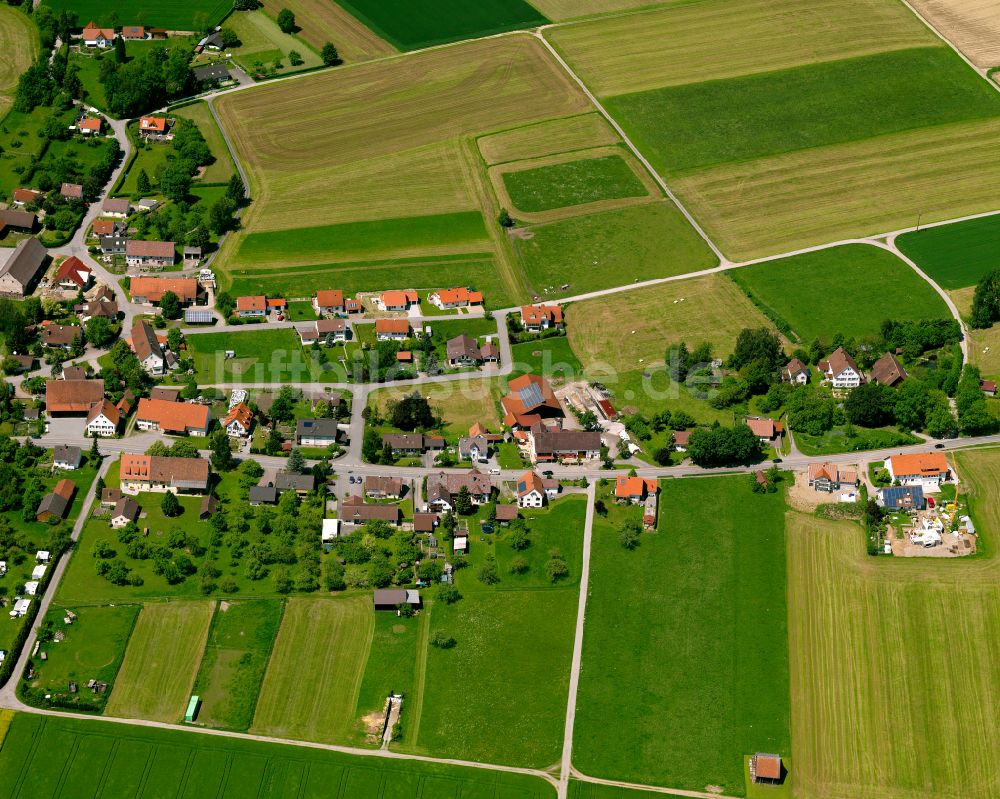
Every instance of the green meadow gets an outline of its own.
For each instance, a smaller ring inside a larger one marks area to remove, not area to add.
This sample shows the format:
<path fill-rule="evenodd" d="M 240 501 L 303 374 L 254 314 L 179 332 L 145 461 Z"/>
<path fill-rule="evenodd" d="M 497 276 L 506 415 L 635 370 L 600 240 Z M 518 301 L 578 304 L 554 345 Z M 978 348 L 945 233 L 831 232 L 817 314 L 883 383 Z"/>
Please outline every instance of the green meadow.
<path fill-rule="evenodd" d="M 92 20 L 99 25 L 110 26 L 119 26 L 123 24 L 140 24 L 181 31 L 197 31 L 217 24 L 232 10 L 232 4 L 226 0 L 44 0 L 44 4 L 57 12 L 65 10 L 75 13 L 81 26 Z"/>
<path fill-rule="evenodd" d="M 538 212 L 599 201 L 646 196 L 648 192 L 626 161 L 619 154 L 604 157 L 578 160 L 503 173 L 504 185 L 516 209 L 525 212 Z"/>
<path fill-rule="evenodd" d="M 895 239 L 898 248 L 944 289 L 958 289 L 974 285 L 985 274 L 1000 267 L 1000 214 L 921 230 L 904 234 Z"/>
<path fill-rule="evenodd" d="M 607 99 L 608 110 L 615 115 L 661 174 L 670 175 L 724 163 L 739 162 L 809 148 L 855 141 L 927 126 L 1000 116 L 1000 97 L 949 48 L 937 47 L 904 50 L 792 68 L 775 72 L 645 91 Z"/>

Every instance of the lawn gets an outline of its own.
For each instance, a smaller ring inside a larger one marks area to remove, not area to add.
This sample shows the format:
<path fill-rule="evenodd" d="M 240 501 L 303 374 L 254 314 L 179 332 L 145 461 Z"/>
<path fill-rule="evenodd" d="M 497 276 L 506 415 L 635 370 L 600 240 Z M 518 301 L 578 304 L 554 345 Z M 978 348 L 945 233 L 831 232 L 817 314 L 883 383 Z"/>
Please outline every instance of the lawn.
<path fill-rule="evenodd" d="M 215 604 L 211 601 L 157 603 L 145 605 L 136 623 L 113 691 L 107 703 L 106 711 L 109 716 L 139 718 L 167 722 L 181 721 L 188 702 L 204 649 Z"/>
<path fill-rule="evenodd" d="M 12 110 L 5 116 L 0 124 L 0 147 L 4 148 L 0 156 L 0 190 L 5 198 L 9 196 L 12 190 L 22 185 L 22 176 L 41 152 L 42 142 L 39 134 L 49 115 L 49 110 L 40 107 L 27 114 Z M 20 13 L 10 8 L 10 13 Z"/>
<path fill-rule="evenodd" d="M 39 48 L 38 32 L 27 16 L 18 9 L 6 6 L 0 10 L 0 41 L 3 45 L 4 58 L 0 65 L 0 120 L 4 117 L 13 103 L 13 97 L 19 76 L 33 61 Z"/>
<path fill-rule="evenodd" d="M 897 247 L 944 289 L 958 289 L 974 285 L 985 274 L 1000 267 L 1000 214 L 988 217 L 931 228 L 904 234 L 896 239 Z"/>
<path fill-rule="evenodd" d="M 523 342 L 512 347 L 513 374 L 530 373 L 542 375 L 552 383 L 557 384 L 579 378 L 583 372 L 583 367 L 573 351 L 566 335 Z"/>
<path fill-rule="evenodd" d="M 537 212 L 606 200 L 648 196 L 648 191 L 622 156 L 610 155 L 597 158 L 578 160 L 503 173 L 503 182 L 515 209 L 524 212 Z"/>
<path fill-rule="evenodd" d="M 181 786 L 187 786 L 184 797 L 204 796 L 329 799 L 402 799 L 416 796 L 473 799 L 555 799 L 554 786 L 537 777 L 415 761 L 388 760 L 317 749 L 206 735 L 190 731 L 166 730 L 80 719 L 17 714 L 0 749 L 0 797 L 32 796 L 36 799 L 73 799 L 181 795 Z"/>
<path fill-rule="evenodd" d="M 84 687 L 90 679 L 108 683 L 110 691 L 113 686 L 141 606 L 120 604 L 105 606 L 55 607 L 50 610 L 45 619 L 53 631 L 62 632 L 63 638 L 59 641 L 51 640 L 41 645 L 40 650 L 46 652 L 46 660 L 34 656 L 32 662 L 36 673 L 33 679 L 23 681 L 19 687 L 22 697 L 27 689 L 37 693 L 28 702 L 44 707 L 49 705 L 40 695 L 47 693 L 57 696 L 63 702 L 83 702 L 102 709 L 109 694 L 93 694 Z M 65 625 L 64 620 L 67 610 L 76 613 L 76 620 L 70 625 Z M 80 693 L 70 694 L 67 687 L 72 680 L 80 686 Z"/>
<path fill-rule="evenodd" d="M 276 60 L 281 62 L 280 75 L 322 66 L 322 61 L 316 50 L 294 35 L 282 32 L 273 18 L 263 11 L 236 11 L 227 18 L 226 23 L 239 37 L 240 45 L 226 51 L 232 53 L 233 60 L 251 75 L 255 75 L 260 67 L 270 68 Z M 292 65 L 288 56 L 291 51 L 298 52 L 302 62 L 300 65 Z"/>
<path fill-rule="evenodd" d="M 235 333 L 202 333 L 188 336 L 187 343 L 195 363 L 195 369 L 201 382 L 210 384 L 243 382 L 260 383 L 306 382 L 313 380 L 336 382 L 345 380 L 347 376 L 342 367 L 336 371 L 331 363 L 329 369 L 323 369 L 312 353 L 303 349 L 296 333 L 290 328 L 268 328 L 264 325 L 247 325 L 246 330 Z M 236 357 L 225 359 L 225 350 L 233 350 Z M 340 353 L 340 348 L 323 352 Z"/>
<path fill-rule="evenodd" d="M 81 25 L 91 20 L 102 26 L 107 26 L 137 23 L 149 26 L 156 26 L 177 31 L 193 31 L 202 30 L 219 23 L 232 7 L 228 0 L 45 0 L 45 4 L 57 12 L 65 10 L 75 13 Z"/>
<path fill-rule="evenodd" d="M 618 286 L 628 283 L 686 273 L 714 267 L 719 261 L 671 202 L 654 202 L 550 223 L 527 226 L 529 238 L 515 237 L 511 240 L 534 294 L 550 299 Z"/>
<path fill-rule="evenodd" d="M 369 595 L 335 599 L 292 599 L 288 601 L 261 690 L 251 729 L 253 733 L 326 742 L 345 742 L 352 730 L 361 682 L 373 635 L 373 612 Z"/>
<path fill-rule="evenodd" d="M 830 342 L 837 333 L 850 338 L 878 335 L 882 321 L 950 318 L 950 312 L 942 299 L 930 285 L 891 252 L 869 245 L 853 244 L 749 266 L 727 272 L 728 276 L 754 300 L 769 309 L 771 317 L 782 319 L 794 332 L 800 341 L 808 343 L 817 338 Z"/>
<path fill-rule="evenodd" d="M 69 61 L 80 69 L 78 74 L 85 93 L 85 100 L 87 104 L 102 109 L 106 107 L 106 98 L 104 88 L 99 78 L 101 63 L 104 57 L 114 59 L 113 52 L 106 55 L 100 52 L 80 51 L 71 51 Z"/>
<path fill-rule="evenodd" d="M 1000 655 L 992 644 L 1000 634 L 1000 593 L 996 558 L 944 562 L 936 558 L 874 559 L 865 555 L 863 534 L 855 523 L 827 521 L 799 514 L 788 515 L 789 642 L 793 704 L 794 795 L 809 799 L 836 796 L 892 797 L 985 799 L 997 795 L 1000 722 L 991 707 L 1000 687 Z M 995 453 L 983 453 L 990 464 L 982 476 L 996 477 Z M 991 481 L 982 484 L 990 487 L 987 518 L 996 519 Z M 974 463 L 979 453 L 969 453 L 968 467 Z"/>
<path fill-rule="evenodd" d="M 441 429 L 446 438 L 457 442 L 458 437 L 467 435 L 468 430 L 477 421 L 489 427 L 497 424 L 499 398 L 506 393 L 507 379 L 471 379 L 410 387 L 378 389 L 369 394 L 369 403 L 376 405 L 384 411 L 388 402 L 399 399 L 414 391 L 418 391 L 427 398 L 435 415 L 443 418 L 445 423 Z"/>
<path fill-rule="evenodd" d="M 134 159 L 116 188 L 115 195 L 129 196 L 138 193 L 137 184 L 140 172 L 145 171 L 154 190 L 157 186 L 157 170 L 166 165 L 175 155 L 172 144 L 168 142 L 138 142 L 136 132 L 137 124 L 132 124 L 128 131 L 136 154 Z"/>
<path fill-rule="evenodd" d="M 621 140 L 599 113 L 587 113 L 523 126 L 480 137 L 477 142 L 480 151 L 487 164 L 492 165 L 616 144 Z"/>
<path fill-rule="evenodd" d="M 921 439 L 909 433 L 903 433 L 892 427 L 870 429 L 855 427 L 853 437 L 848 437 L 843 426 L 838 426 L 820 436 L 814 436 L 801 431 L 793 431 L 796 444 L 803 455 L 812 456 L 906 446 L 920 443 Z"/>
<path fill-rule="evenodd" d="M 703 791 L 709 784 L 730 795 L 744 794 L 743 756 L 758 751 L 790 753 L 790 712 L 785 585 L 784 501 L 781 494 L 752 494 L 747 476 L 666 481 L 661 492 L 658 532 L 643 535 L 639 547 L 630 552 L 619 545 L 617 528 L 626 517 L 638 515 L 638 509 L 618 509 L 605 493 L 604 500 L 613 510 L 595 520 L 591 578 L 574 740 L 574 766 L 587 775 Z"/>
<path fill-rule="evenodd" d="M 216 609 L 198 676 L 193 691 L 200 696 L 202 704 L 197 719 L 200 724 L 244 731 L 250 727 L 271 649 L 282 618 L 283 603 L 275 600 L 252 600 L 220 603 Z"/>
<path fill-rule="evenodd" d="M 281 9 L 287 8 L 293 12 L 298 30 L 295 35 L 319 51 L 327 41 L 335 43 L 340 57 L 347 63 L 351 63 L 392 54 L 395 50 L 390 44 L 379 37 L 338 4 L 329 0 L 264 0 L 263 6 L 266 13 L 275 18 Z"/>
<path fill-rule="evenodd" d="M 193 104 L 171 111 L 172 115 L 188 119 L 195 123 L 207 143 L 215 161 L 206 167 L 204 172 L 198 180 L 202 184 L 227 182 L 235 171 L 234 163 L 218 126 L 205 102 L 200 101 Z"/>
<path fill-rule="evenodd" d="M 804 149 L 867 139 L 916 128 L 994 117 L 1000 114 L 1000 96 L 949 49 L 940 46 L 890 52 L 760 74 L 644 91 L 611 98 L 605 103 L 660 174 L 671 177 L 684 172 L 731 162 L 740 162 Z"/>
<path fill-rule="evenodd" d="M 340 4 L 377 33 L 400 49 L 411 50 L 463 39 L 481 37 L 512 30 L 535 27 L 549 22 L 524 0 L 394 0 L 337 0 Z"/>

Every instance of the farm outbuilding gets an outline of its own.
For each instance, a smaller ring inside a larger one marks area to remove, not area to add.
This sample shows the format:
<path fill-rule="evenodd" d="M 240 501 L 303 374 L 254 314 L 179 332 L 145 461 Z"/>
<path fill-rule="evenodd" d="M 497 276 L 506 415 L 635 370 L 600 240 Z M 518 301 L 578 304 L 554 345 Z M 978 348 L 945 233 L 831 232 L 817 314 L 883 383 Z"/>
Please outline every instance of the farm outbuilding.
<path fill-rule="evenodd" d="M 376 611 L 386 610 L 395 611 L 400 604 L 408 604 L 415 609 L 419 609 L 422 605 L 420 593 L 414 589 L 376 589 L 373 595 L 374 607 Z"/>

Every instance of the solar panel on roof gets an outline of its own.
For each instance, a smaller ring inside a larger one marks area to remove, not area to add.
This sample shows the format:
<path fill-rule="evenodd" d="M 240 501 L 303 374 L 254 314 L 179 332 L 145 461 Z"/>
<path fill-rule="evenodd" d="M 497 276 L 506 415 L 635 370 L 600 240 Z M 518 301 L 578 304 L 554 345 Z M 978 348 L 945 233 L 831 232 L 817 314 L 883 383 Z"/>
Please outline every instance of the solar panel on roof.
<path fill-rule="evenodd" d="M 525 408 L 532 408 L 543 403 L 543 399 L 540 386 L 534 383 L 532 383 L 527 386 L 519 390 L 519 397 Z"/>

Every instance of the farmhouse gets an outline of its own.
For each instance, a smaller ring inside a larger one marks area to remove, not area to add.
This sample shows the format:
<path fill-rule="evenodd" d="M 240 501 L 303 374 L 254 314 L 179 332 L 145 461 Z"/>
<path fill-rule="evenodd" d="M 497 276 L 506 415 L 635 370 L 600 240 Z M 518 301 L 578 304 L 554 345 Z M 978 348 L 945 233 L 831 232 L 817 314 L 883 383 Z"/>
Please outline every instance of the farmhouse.
<path fill-rule="evenodd" d="M 416 291 L 410 290 L 393 290 L 384 292 L 376 298 L 376 304 L 379 310 L 390 312 L 405 312 L 409 310 L 411 306 L 418 304 L 418 296 Z"/>
<path fill-rule="evenodd" d="M 769 444 L 775 441 L 776 438 L 780 437 L 782 431 L 780 426 L 771 419 L 752 417 L 748 417 L 745 422 L 757 438 L 764 444 Z"/>
<path fill-rule="evenodd" d="M 47 256 L 45 248 L 38 239 L 31 237 L 20 241 L 0 268 L 0 294 L 18 297 L 25 297 L 31 293 L 43 271 Z"/>
<path fill-rule="evenodd" d="M 43 346 L 53 348 L 72 349 L 83 337 L 83 330 L 80 326 L 72 325 L 62 325 L 51 322 L 42 327 L 41 341 Z"/>
<path fill-rule="evenodd" d="M 945 454 L 938 452 L 933 452 L 893 456 L 885 460 L 884 464 L 892 480 L 904 486 L 919 486 L 925 491 L 936 491 L 942 483 L 947 481 L 950 475 L 950 471 Z"/>
<path fill-rule="evenodd" d="M 352 338 L 352 328 L 347 319 L 338 318 L 336 319 L 321 319 L 302 327 L 296 327 L 301 343 L 307 345 L 317 342 L 327 343 L 332 342 L 344 342 Z"/>
<path fill-rule="evenodd" d="M 447 511 L 454 509 L 454 498 L 464 486 L 468 491 L 471 500 L 474 505 L 482 505 L 489 501 L 493 489 L 490 477 L 474 468 L 465 474 L 449 474 L 441 473 L 429 475 L 426 482 L 428 505 L 436 511 Z"/>
<path fill-rule="evenodd" d="M 265 296 L 261 295 L 254 296 L 241 296 L 236 299 L 236 314 L 241 318 L 264 318 L 267 314 L 267 301 Z"/>
<path fill-rule="evenodd" d="M 659 488 L 657 480 L 639 477 L 618 476 L 616 480 L 614 494 L 617 502 L 636 504 L 644 502 L 650 494 L 657 495 Z"/>
<path fill-rule="evenodd" d="M 71 480 L 63 479 L 57 483 L 52 492 L 44 496 L 36 511 L 36 520 L 45 521 L 53 517 L 64 518 L 76 491 L 76 486 Z"/>
<path fill-rule="evenodd" d="M 312 306 L 315 312 L 320 315 L 330 315 L 344 313 L 345 309 L 343 291 L 341 290 L 318 290 L 312 299 Z"/>
<path fill-rule="evenodd" d="M 86 47 L 97 47 L 103 49 L 113 45 L 116 35 L 113 28 L 100 28 L 91 20 L 83 29 L 81 37 L 83 42 Z"/>
<path fill-rule="evenodd" d="M 845 468 L 833 463 L 826 463 L 818 464 L 814 463 L 809 465 L 807 472 L 808 485 L 817 491 L 831 493 L 847 486 L 854 487 L 858 485 L 858 478 L 856 470 L 851 468 Z"/>
<path fill-rule="evenodd" d="M 121 457 L 119 472 L 122 493 L 135 494 L 142 492 L 203 493 L 208 489 L 209 475 L 209 462 L 201 458 L 182 458 L 123 453 Z"/>
<path fill-rule="evenodd" d="M 253 424 L 253 414 L 250 408 L 244 402 L 240 402 L 229 409 L 227 414 L 222 421 L 222 426 L 230 437 L 239 438 L 244 438 L 249 436 L 251 432 Z"/>
<path fill-rule="evenodd" d="M 798 358 L 793 358 L 782 370 L 782 381 L 796 385 L 804 385 L 808 383 L 810 376 L 809 368 Z"/>
<path fill-rule="evenodd" d="M 561 305 L 527 305 L 520 308 L 520 321 L 526 331 L 537 333 L 552 328 L 562 327 L 563 321 L 563 315 Z"/>
<path fill-rule="evenodd" d="M 309 418 L 298 420 L 296 424 L 295 439 L 297 445 L 312 447 L 325 447 L 336 443 L 340 433 L 337 421 L 333 419 Z"/>
<path fill-rule="evenodd" d="M 104 383 L 103 379 L 83 380 L 49 380 L 46 384 L 46 407 L 48 414 L 52 416 L 63 415 L 88 415 L 92 407 L 96 404 L 102 403 L 104 398 Z"/>
<path fill-rule="evenodd" d="M 82 458 L 82 451 L 80 447 L 65 445 L 57 445 L 53 451 L 53 467 L 57 469 L 72 470 L 79 468 Z"/>
<path fill-rule="evenodd" d="M 546 494 L 541 477 L 533 471 L 527 471 L 517 481 L 518 506 L 524 508 L 540 508 L 544 506 L 546 499 Z"/>
<path fill-rule="evenodd" d="M 365 496 L 375 499 L 399 499 L 403 491 L 403 479 L 386 476 L 369 475 L 365 477 L 364 488 L 364 492 Z"/>
<path fill-rule="evenodd" d="M 890 512 L 900 510 L 923 510 L 926 506 L 926 500 L 922 486 L 893 486 L 879 489 L 877 497 L 877 504 Z"/>
<path fill-rule="evenodd" d="M 10 231 L 16 231 L 26 233 L 33 233 L 37 225 L 37 218 L 35 214 L 30 212 L 10 209 L 0 211 L 0 236 L 6 235 Z"/>
<path fill-rule="evenodd" d="M 533 374 L 526 374 L 508 382 L 509 394 L 499 400 L 505 413 L 503 423 L 510 427 L 526 427 L 524 416 L 530 416 L 541 418 L 553 418 L 565 416 L 563 411 L 551 387 L 544 378 Z"/>
<path fill-rule="evenodd" d="M 893 387 L 897 385 L 907 378 L 907 373 L 898 359 L 893 353 L 886 353 L 876 361 L 871 370 L 871 379 L 881 385 Z"/>
<path fill-rule="evenodd" d="M 110 524 L 112 528 L 120 528 L 124 527 L 131 522 L 135 522 L 139 518 L 140 507 L 133 497 L 122 497 L 116 503 L 111 513 Z"/>
<path fill-rule="evenodd" d="M 547 428 L 540 423 L 536 423 L 529 429 L 527 438 L 529 458 L 534 463 L 542 462 L 591 460 L 599 457 L 602 444 L 601 432 L 592 432 Z"/>
<path fill-rule="evenodd" d="M 111 437 L 116 434 L 120 421 L 121 415 L 117 407 L 106 399 L 101 402 L 94 404 L 87 416 L 86 429 L 88 435 L 92 437 Z"/>
<path fill-rule="evenodd" d="M 408 605 L 414 609 L 419 609 L 421 605 L 421 599 L 419 591 L 412 589 L 376 589 L 373 593 L 374 610 L 379 611 L 397 611 L 399 605 Z"/>
<path fill-rule="evenodd" d="M 60 190 L 60 195 L 69 200 L 83 200 L 83 188 L 81 184 L 62 183 Z"/>
<path fill-rule="evenodd" d="M 154 304 L 159 303 L 165 293 L 170 292 L 174 293 L 181 304 L 189 304 L 197 300 L 199 289 L 197 280 L 193 278 L 169 278 L 148 276 L 132 277 L 130 290 L 134 302 L 141 304 Z"/>
<path fill-rule="evenodd" d="M 53 279 L 55 285 L 66 290 L 79 291 L 87 289 L 91 284 L 93 277 L 92 270 L 75 256 L 70 256 L 61 263 Z"/>
<path fill-rule="evenodd" d="M 103 215 L 124 219 L 128 216 L 131 210 L 131 205 L 129 199 L 115 199 L 110 197 L 103 200 L 101 210 Z"/>
<path fill-rule="evenodd" d="M 484 299 L 481 292 L 471 291 L 466 287 L 447 289 L 435 292 L 429 295 L 428 299 L 430 303 L 442 309 L 482 305 Z"/>
<path fill-rule="evenodd" d="M 828 358 L 818 364 L 819 370 L 824 374 L 825 380 L 831 383 L 834 388 L 847 389 L 858 387 L 864 380 L 861 372 L 854 360 L 842 347 L 838 347 Z"/>
<path fill-rule="evenodd" d="M 410 325 L 408 320 L 404 319 L 377 319 L 375 325 L 377 340 L 404 340 L 410 336 Z"/>
<path fill-rule="evenodd" d="M 136 426 L 141 430 L 153 430 L 175 435 L 183 435 L 206 436 L 211 419 L 211 412 L 208 406 L 198 404 L 142 398 L 139 402 L 136 418 Z"/>
<path fill-rule="evenodd" d="M 159 338 L 149 323 L 143 320 L 137 320 L 132 328 L 131 339 L 131 347 L 144 370 L 151 375 L 160 376 L 166 373 L 168 367 L 172 368 L 176 366 L 176 359 L 171 355 L 164 352 Z"/>
<path fill-rule="evenodd" d="M 129 239 L 126 244 L 125 254 L 128 266 L 135 266 L 143 268 L 163 267 L 173 265 L 176 257 L 174 242 L 156 241 L 148 241 Z"/>

